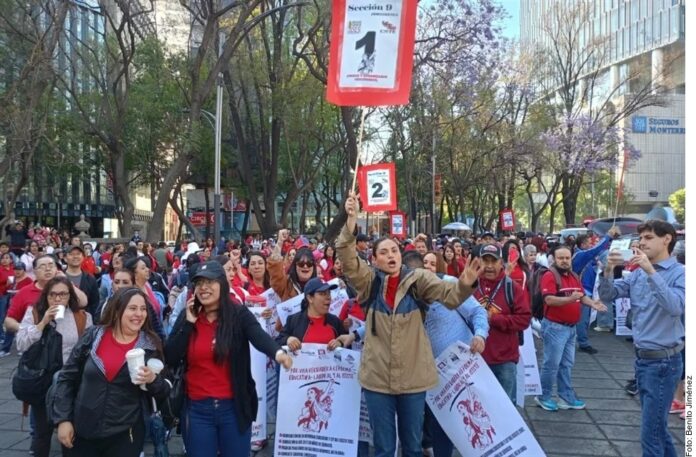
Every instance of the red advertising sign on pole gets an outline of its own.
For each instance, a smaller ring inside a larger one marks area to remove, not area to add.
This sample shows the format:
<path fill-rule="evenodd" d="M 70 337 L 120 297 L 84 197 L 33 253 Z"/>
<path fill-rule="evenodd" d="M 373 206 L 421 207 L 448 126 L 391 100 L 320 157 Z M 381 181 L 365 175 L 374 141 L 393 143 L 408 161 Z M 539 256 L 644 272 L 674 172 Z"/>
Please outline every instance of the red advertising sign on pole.
<path fill-rule="evenodd" d="M 363 206 L 363 210 L 367 212 L 388 211 L 392 211 L 397 210 L 396 180 L 394 163 L 381 163 L 360 167 L 358 172 L 360 192 L 360 198 Z"/>
<path fill-rule="evenodd" d="M 406 228 L 406 217 L 405 213 L 399 211 L 395 211 L 390 213 L 390 235 L 393 237 L 401 238 L 401 239 L 405 238 L 407 233 Z"/>
<path fill-rule="evenodd" d="M 417 10 L 417 0 L 378 0 L 371 2 L 360 0 L 332 0 L 332 20 L 331 41 L 327 88 L 327 101 L 340 106 L 364 106 L 403 105 L 408 103 L 411 86 Z"/>
<path fill-rule="evenodd" d="M 189 219 L 192 225 L 197 226 L 202 226 L 206 225 L 206 212 L 193 212 Z M 212 211 L 208 213 L 208 217 L 210 224 L 214 224 L 214 214 Z"/>
<path fill-rule="evenodd" d="M 514 210 L 506 208 L 499 211 L 500 224 L 502 231 L 515 231 L 515 219 Z"/>

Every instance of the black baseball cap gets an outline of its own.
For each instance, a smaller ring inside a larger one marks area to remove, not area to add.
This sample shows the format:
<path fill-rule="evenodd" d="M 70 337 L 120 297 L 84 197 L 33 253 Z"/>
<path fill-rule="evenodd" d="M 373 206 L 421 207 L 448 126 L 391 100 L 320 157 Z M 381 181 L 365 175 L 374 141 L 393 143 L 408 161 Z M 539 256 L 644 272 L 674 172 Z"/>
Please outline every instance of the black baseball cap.
<path fill-rule="evenodd" d="M 325 283 L 319 278 L 316 277 L 309 280 L 304 287 L 304 291 L 305 295 L 312 295 L 317 292 L 321 292 L 333 290 L 338 288 L 338 285 Z"/>
<path fill-rule="evenodd" d="M 199 265 L 191 279 L 192 282 L 196 282 L 199 278 L 214 279 L 222 279 L 226 278 L 226 274 L 222 266 L 219 262 L 215 261 L 208 261 Z"/>
<path fill-rule="evenodd" d="M 362 234 L 358 234 L 356 239 L 358 243 L 359 242 L 369 242 L 370 238 L 365 234 L 361 233 Z"/>
<path fill-rule="evenodd" d="M 494 244 L 485 244 L 480 247 L 479 254 L 480 257 L 488 256 L 492 256 L 498 260 L 502 257 L 502 249 L 498 245 Z"/>

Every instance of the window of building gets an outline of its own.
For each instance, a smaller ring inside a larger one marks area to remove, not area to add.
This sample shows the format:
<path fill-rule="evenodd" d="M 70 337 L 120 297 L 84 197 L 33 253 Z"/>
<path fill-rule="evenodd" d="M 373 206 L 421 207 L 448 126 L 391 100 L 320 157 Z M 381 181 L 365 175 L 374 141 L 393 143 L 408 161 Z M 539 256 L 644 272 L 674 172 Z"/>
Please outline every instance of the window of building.
<path fill-rule="evenodd" d="M 639 0 L 632 0 L 631 5 L 631 22 L 635 23 L 639 19 L 640 15 L 639 8 L 640 7 Z"/>
<path fill-rule="evenodd" d="M 619 28 L 618 10 L 616 9 L 615 9 L 611 11 L 611 20 L 609 28 L 609 32 L 611 33 L 615 33 Z"/>
<path fill-rule="evenodd" d="M 662 0 L 652 0 L 653 4 L 653 10 L 652 8 L 653 14 L 653 16 L 658 16 L 660 11 L 662 8 Z"/>
<path fill-rule="evenodd" d="M 680 7 L 676 6 L 671 8 L 671 34 L 670 39 L 675 40 L 680 37 L 679 28 L 680 21 L 679 20 L 679 8 Z"/>
<path fill-rule="evenodd" d="M 659 14 L 661 14 L 662 22 L 662 39 L 665 40 L 669 38 L 669 11 L 664 11 Z"/>
<path fill-rule="evenodd" d="M 619 18 L 618 27 L 621 28 L 625 26 L 626 22 L 625 15 L 626 17 L 626 7 L 624 2 L 620 1 L 618 10 L 619 12 Z"/>
<path fill-rule="evenodd" d="M 636 51 L 640 52 L 644 50 L 645 46 L 645 33 L 646 21 L 647 20 L 643 19 L 637 23 L 637 38 Z"/>
<path fill-rule="evenodd" d="M 648 0 L 641 0 L 640 13 L 640 17 L 647 17 L 648 15 Z"/>
<path fill-rule="evenodd" d="M 659 12 L 658 14 L 654 16 L 652 20 L 653 22 L 653 39 L 651 43 L 659 43 L 661 39 L 661 18 Z"/>

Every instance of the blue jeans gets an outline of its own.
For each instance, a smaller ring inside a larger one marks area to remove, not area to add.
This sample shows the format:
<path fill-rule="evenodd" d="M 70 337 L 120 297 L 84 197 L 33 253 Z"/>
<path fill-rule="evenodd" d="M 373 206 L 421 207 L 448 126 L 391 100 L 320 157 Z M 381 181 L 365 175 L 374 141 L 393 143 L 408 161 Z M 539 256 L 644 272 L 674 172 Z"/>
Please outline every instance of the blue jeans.
<path fill-rule="evenodd" d="M 589 341 L 588 333 L 590 322 L 591 313 L 592 309 L 588 305 L 581 304 L 581 318 L 579 322 L 575 326 L 577 333 L 577 342 L 579 346 L 583 348 L 590 347 L 591 345 Z M 585 290 L 585 294 L 590 297 L 592 296 L 592 292 Z"/>
<path fill-rule="evenodd" d="M 503 389 L 514 404 L 516 404 L 517 394 L 517 364 L 512 362 L 506 362 L 508 363 L 494 364 L 489 365 L 489 367 L 497 379 Z"/>
<path fill-rule="evenodd" d="M 635 365 L 636 377 L 641 403 L 642 414 L 641 429 L 641 443 L 644 457 L 676 457 L 677 455 L 668 427 L 668 414 L 673 396 L 681 377 L 683 371 L 681 353 L 670 357 L 661 359 L 636 359 Z"/>
<path fill-rule="evenodd" d="M 554 380 L 557 384 L 558 396 L 569 402 L 578 400 L 571 384 L 571 374 L 575 357 L 575 350 L 576 330 L 575 326 L 567 326 L 544 319 L 542 323 L 541 333 L 543 341 L 543 362 L 540 377 L 542 392 L 541 400 L 550 400 L 553 394 Z"/>
<path fill-rule="evenodd" d="M 375 452 L 375 457 L 394 457 L 396 449 L 396 429 L 398 425 L 398 436 L 401 443 L 402 457 L 422 457 L 421 441 L 425 406 L 425 392 L 406 394 L 397 394 L 393 395 L 380 393 L 364 389 L 364 392 L 372 429 Z M 398 424 L 395 424 L 395 416 L 398 416 Z"/>
<path fill-rule="evenodd" d="M 6 295 L 0 295 L 0 340 L 3 340 L 5 336 L 3 329 L 3 323 L 8 309 L 9 299 L 9 295 L 5 294 Z"/>
<path fill-rule="evenodd" d="M 451 457 L 453 452 L 454 447 L 452 442 L 440 425 L 437 419 L 430 408 L 426 404 L 425 417 L 425 429 L 429 431 L 432 442 L 434 457 Z"/>
<path fill-rule="evenodd" d="M 251 438 L 251 426 L 243 433 L 239 432 L 237 416 L 234 407 L 234 400 L 218 400 L 209 398 L 204 400 L 196 401 L 187 400 L 185 413 L 183 416 L 182 431 L 188 457 L 227 457 L 246 456 L 250 454 Z"/>
<path fill-rule="evenodd" d="M 357 456 L 360 457 L 369 457 L 369 443 L 365 441 L 359 441 L 358 444 Z"/>

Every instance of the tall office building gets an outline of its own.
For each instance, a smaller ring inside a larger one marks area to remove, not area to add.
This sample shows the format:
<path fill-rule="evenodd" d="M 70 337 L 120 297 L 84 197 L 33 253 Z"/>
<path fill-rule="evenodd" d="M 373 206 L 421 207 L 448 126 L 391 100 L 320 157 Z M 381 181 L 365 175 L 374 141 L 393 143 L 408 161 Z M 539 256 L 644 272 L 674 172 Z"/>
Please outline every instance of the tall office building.
<path fill-rule="evenodd" d="M 560 4 L 572 9 L 583 5 L 586 14 L 578 35 L 580 50 L 592 43 L 599 43 L 603 48 L 599 59 L 591 58 L 587 73 L 599 69 L 599 77 L 594 80 L 601 86 L 596 91 L 611 95 L 611 102 L 617 107 L 624 106 L 636 92 L 652 82 L 670 88 L 662 92 L 663 106 L 651 106 L 643 108 L 622 120 L 621 125 L 625 130 L 625 139 L 641 151 L 641 159 L 625 172 L 625 190 L 635 198 L 626 208 L 626 213 L 643 214 L 657 203 L 666 204 L 670 194 L 685 186 L 685 60 L 685 0 L 520 0 L 520 40 L 524 49 L 548 49 L 551 42 L 549 35 L 550 27 L 556 27 L 565 21 L 548 21 Z M 571 24 L 574 18 L 569 17 L 564 24 Z M 585 81 L 581 79 L 577 82 L 580 88 Z M 617 181 L 621 173 L 617 170 Z"/>

